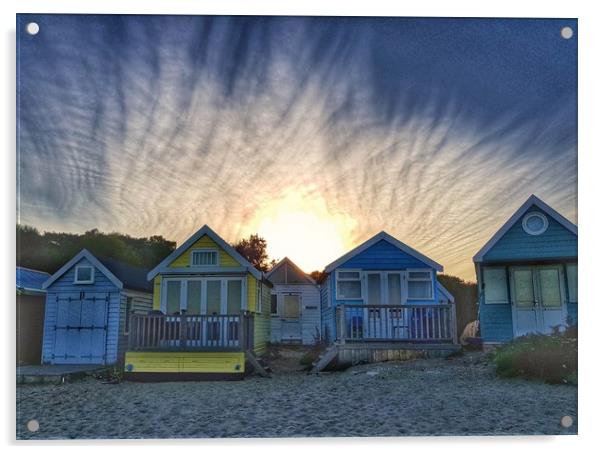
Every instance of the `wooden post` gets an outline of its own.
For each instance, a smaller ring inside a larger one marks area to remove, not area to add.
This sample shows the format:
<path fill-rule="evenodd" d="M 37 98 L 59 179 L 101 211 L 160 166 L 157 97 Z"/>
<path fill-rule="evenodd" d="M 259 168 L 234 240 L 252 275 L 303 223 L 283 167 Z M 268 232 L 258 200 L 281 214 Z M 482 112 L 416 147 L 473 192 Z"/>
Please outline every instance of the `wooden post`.
<path fill-rule="evenodd" d="M 450 319 L 452 334 L 452 339 L 454 344 L 458 344 L 457 331 L 456 314 L 456 310 L 455 303 L 451 303 L 450 310 L 450 315 L 451 315 Z"/>
<path fill-rule="evenodd" d="M 186 348 L 187 340 L 187 320 L 186 315 L 180 315 L 179 317 L 180 321 L 179 326 L 180 344 L 180 348 Z"/>

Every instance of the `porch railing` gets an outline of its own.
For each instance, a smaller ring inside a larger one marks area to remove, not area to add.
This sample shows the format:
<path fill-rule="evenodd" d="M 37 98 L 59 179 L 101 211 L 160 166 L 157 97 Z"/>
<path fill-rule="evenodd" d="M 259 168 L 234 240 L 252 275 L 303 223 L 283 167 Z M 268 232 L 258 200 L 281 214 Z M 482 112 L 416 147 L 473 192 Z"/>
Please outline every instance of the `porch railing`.
<path fill-rule="evenodd" d="M 253 346 L 253 319 L 251 314 L 247 313 L 234 315 L 196 315 L 132 314 L 130 319 L 129 342 L 129 350 L 134 351 L 243 351 Z"/>
<path fill-rule="evenodd" d="M 337 307 L 337 339 L 341 342 L 399 342 L 422 343 L 457 343 L 455 304 L 432 304 L 430 305 L 342 305 Z"/>

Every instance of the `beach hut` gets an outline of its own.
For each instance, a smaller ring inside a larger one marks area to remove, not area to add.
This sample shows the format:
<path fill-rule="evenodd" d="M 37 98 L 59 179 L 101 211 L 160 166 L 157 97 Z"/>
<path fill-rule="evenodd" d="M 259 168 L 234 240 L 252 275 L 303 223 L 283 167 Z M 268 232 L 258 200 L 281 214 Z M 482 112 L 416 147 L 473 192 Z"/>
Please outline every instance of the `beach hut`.
<path fill-rule="evenodd" d="M 314 344 L 320 340 L 320 294 L 318 286 L 314 280 L 289 259 L 286 257 L 274 266 L 266 276 L 274 286 L 271 292 L 271 303 L 270 307 L 271 323 L 271 343 L 299 344 L 308 345 Z"/>
<path fill-rule="evenodd" d="M 493 344 L 507 341 L 515 337 L 535 332 L 549 333 L 554 327 L 577 322 L 577 227 L 563 216 L 536 196 L 531 195 L 474 257 L 479 293 L 479 316 L 481 333 L 484 343 Z"/>
<path fill-rule="evenodd" d="M 17 321 L 16 328 L 17 364 L 41 364 L 42 341 L 46 292 L 42 287 L 43 283 L 51 276 L 45 272 L 17 266 L 16 271 L 16 309 Z"/>
<path fill-rule="evenodd" d="M 130 315 L 137 313 L 147 313 L 152 306 L 152 287 L 146 279 L 147 270 L 131 266 L 109 258 L 96 257 L 84 248 L 44 282 L 43 287 L 46 291 L 46 301 L 42 358 L 43 364 L 91 364 L 108 365 L 120 363 L 123 359 L 130 328 Z"/>
<path fill-rule="evenodd" d="M 270 331 L 270 292 L 272 285 L 265 276 L 206 224 L 157 266 L 147 274 L 147 278 L 153 281 L 153 312 L 146 315 L 139 315 L 132 318 L 133 331 L 126 356 L 125 369 L 127 378 L 137 380 L 240 379 L 250 370 L 248 363 L 258 370 L 257 357 L 265 353 Z"/>
<path fill-rule="evenodd" d="M 383 231 L 368 240 L 324 268 L 326 276 L 321 287 L 322 332 L 330 342 L 347 343 L 352 342 L 375 345 L 379 343 L 455 343 L 455 309 L 452 296 L 437 283 L 436 273 L 444 270 L 441 265 Z"/>

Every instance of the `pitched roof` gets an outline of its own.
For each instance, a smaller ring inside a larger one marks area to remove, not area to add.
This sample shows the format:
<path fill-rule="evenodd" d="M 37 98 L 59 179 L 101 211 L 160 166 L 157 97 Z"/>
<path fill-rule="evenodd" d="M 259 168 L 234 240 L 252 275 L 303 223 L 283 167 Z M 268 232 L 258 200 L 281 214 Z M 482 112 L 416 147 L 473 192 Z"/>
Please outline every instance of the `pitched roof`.
<path fill-rule="evenodd" d="M 289 265 L 296 272 L 306 279 L 308 283 L 316 284 L 315 280 L 310 276 L 302 270 L 291 260 L 287 256 L 280 261 L 265 275 L 268 280 L 274 273 L 276 271 L 280 268 L 285 265 Z"/>
<path fill-rule="evenodd" d="M 119 288 L 124 288 L 148 292 L 152 292 L 152 284 L 144 279 L 147 270 L 131 266 L 110 258 L 98 258 L 86 249 L 83 249 L 44 282 L 43 287 L 45 289 L 58 279 L 82 259 L 85 258 L 104 274 L 113 284 Z"/>
<path fill-rule="evenodd" d="M 378 242 L 382 240 L 386 241 L 409 255 L 410 255 L 437 270 L 438 271 L 443 271 L 443 266 L 398 240 L 386 232 L 382 231 L 330 264 L 325 267 L 325 272 L 329 273 L 353 257 L 366 250 Z"/>
<path fill-rule="evenodd" d="M 137 267 L 124 263 L 112 258 L 104 257 L 98 257 L 98 260 L 118 278 L 123 284 L 124 288 L 146 292 L 153 292 L 153 286 L 152 282 L 148 281 L 146 277 L 149 269 Z"/>
<path fill-rule="evenodd" d="M 263 273 L 257 269 L 230 245 L 224 240 L 207 225 L 204 225 L 195 233 L 147 274 L 147 279 L 151 280 L 173 261 L 185 251 L 191 247 L 194 243 L 204 235 L 206 235 L 214 241 L 227 253 L 256 278 L 261 280 L 263 277 Z"/>
<path fill-rule="evenodd" d="M 531 195 L 508 220 L 478 252 L 477 252 L 473 258 L 474 263 L 482 261 L 485 255 L 501 238 L 532 206 L 536 206 L 568 230 L 575 235 L 577 235 L 577 226 L 559 213 L 550 206 L 534 195 Z"/>
<path fill-rule="evenodd" d="M 16 286 L 17 290 L 25 292 L 42 293 L 46 293 L 42 286 L 45 281 L 49 278 L 50 274 L 46 272 L 31 269 L 19 266 L 16 266 Z"/>

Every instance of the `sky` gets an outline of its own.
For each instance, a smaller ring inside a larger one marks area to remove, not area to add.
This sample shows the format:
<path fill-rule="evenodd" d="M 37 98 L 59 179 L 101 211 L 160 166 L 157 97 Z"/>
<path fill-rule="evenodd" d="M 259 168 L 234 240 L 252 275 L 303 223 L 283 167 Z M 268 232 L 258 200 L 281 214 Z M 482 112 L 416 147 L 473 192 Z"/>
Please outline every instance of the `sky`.
<path fill-rule="evenodd" d="M 206 223 L 230 243 L 255 232 L 266 238 L 271 258 L 289 257 L 307 272 L 320 269 L 383 229 L 444 266 L 446 273 L 475 281 L 472 257 L 531 194 L 537 195 L 572 221 L 577 222 L 577 21 L 573 19 L 497 19 L 169 16 L 18 15 L 17 22 L 17 123 L 18 221 L 45 231 L 81 232 L 94 228 L 140 236 L 161 235 L 180 244 Z M 26 34 L 26 24 L 33 21 L 40 25 L 37 35 Z M 574 32 L 570 40 L 561 36 L 561 28 L 569 26 Z"/>

